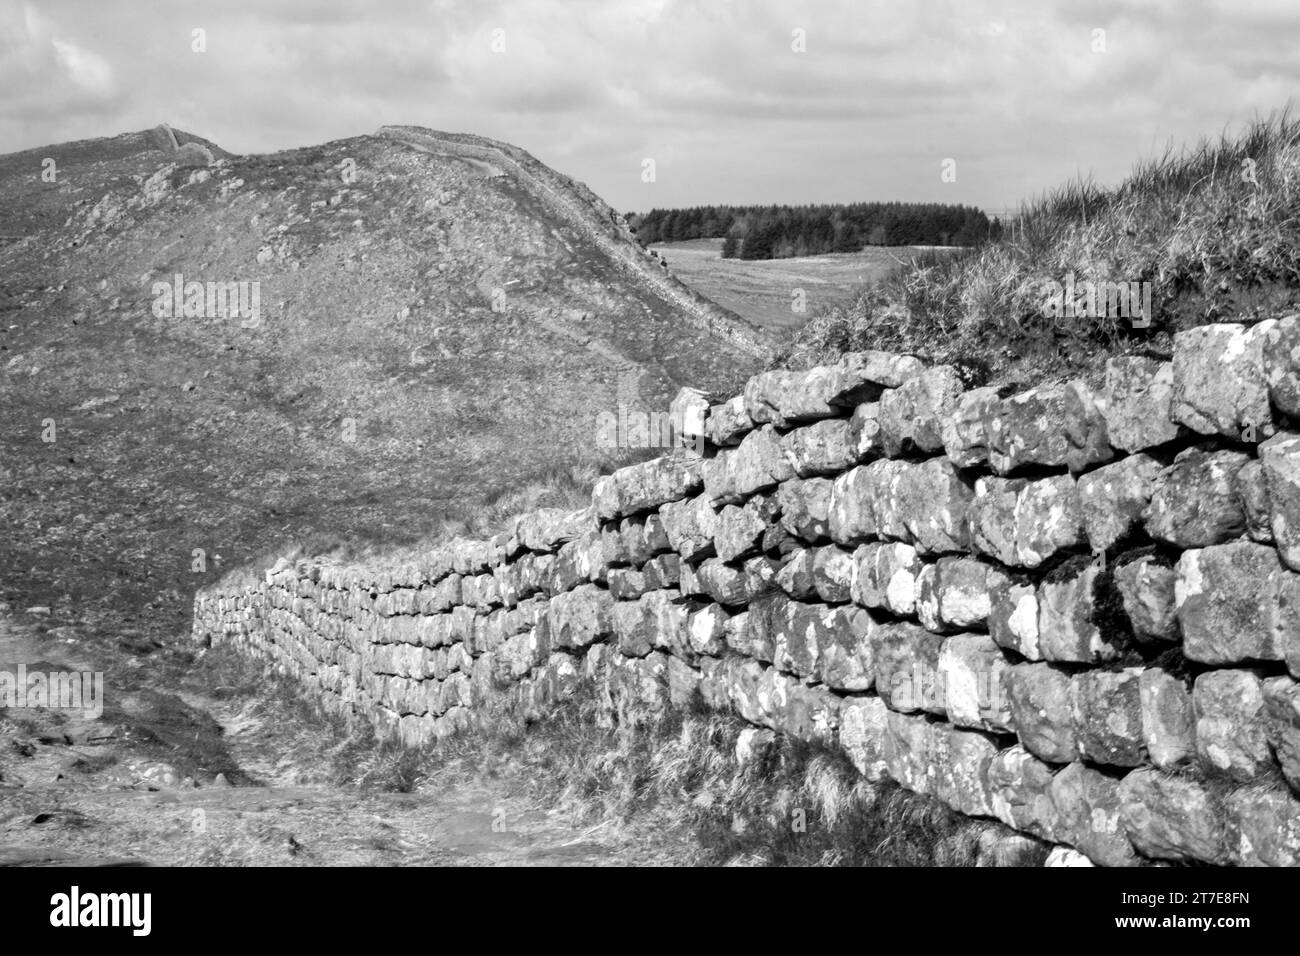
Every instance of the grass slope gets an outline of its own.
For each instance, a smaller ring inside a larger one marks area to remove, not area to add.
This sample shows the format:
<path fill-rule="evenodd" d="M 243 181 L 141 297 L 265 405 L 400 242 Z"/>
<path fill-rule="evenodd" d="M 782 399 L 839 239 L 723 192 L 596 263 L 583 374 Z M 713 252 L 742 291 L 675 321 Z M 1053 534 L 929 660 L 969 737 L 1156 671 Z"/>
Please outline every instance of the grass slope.
<path fill-rule="evenodd" d="M 1284 112 L 1254 121 L 1245 131 L 1140 162 L 1127 180 L 1110 189 L 1085 180 L 1069 183 L 1026 205 L 1002 239 L 956 256 L 924 256 L 868 285 L 846 303 L 823 310 L 792 340 L 779 361 L 796 365 L 816 364 L 851 349 L 872 347 L 910 351 L 938 361 L 965 360 L 983 364 L 988 377 L 997 384 L 1026 384 L 1044 376 L 1094 372 L 1108 353 L 1135 350 L 1168 352 L 1172 332 L 1213 321 L 1253 321 L 1296 310 L 1300 293 L 1300 121 Z M 1043 317 L 1046 281 L 1064 282 L 1071 273 L 1079 280 L 1152 282 L 1153 317 L 1149 328 L 1137 329 L 1128 320 Z"/>

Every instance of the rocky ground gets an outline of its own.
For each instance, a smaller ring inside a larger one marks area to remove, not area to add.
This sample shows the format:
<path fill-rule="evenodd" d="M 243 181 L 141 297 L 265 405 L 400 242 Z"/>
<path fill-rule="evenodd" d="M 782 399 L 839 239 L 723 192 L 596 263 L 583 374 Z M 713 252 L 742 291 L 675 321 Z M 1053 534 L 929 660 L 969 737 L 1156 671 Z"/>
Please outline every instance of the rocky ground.
<path fill-rule="evenodd" d="M 329 727 L 284 718 L 295 702 L 259 693 L 257 675 L 233 662 L 199 661 L 185 648 L 156 650 L 150 665 L 105 645 L 82 620 L 11 611 L 0 614 L 0 669 L 106 671 L 105 711 L 99 719 L 43 708 L 0 708 L 0 865 L 653 865 L 684 861 L 688 849 L 659 832 L 651 839 L 613 821 L 586 827 L 556 808 L 540 808 L 523 793 L 523 781 L 509 774 L 476 775 L 448 769 L 422 777 L 359 746 L 343 750 Z M 354 780 L 340 783 L 338 767 L 350 767 Z"/>

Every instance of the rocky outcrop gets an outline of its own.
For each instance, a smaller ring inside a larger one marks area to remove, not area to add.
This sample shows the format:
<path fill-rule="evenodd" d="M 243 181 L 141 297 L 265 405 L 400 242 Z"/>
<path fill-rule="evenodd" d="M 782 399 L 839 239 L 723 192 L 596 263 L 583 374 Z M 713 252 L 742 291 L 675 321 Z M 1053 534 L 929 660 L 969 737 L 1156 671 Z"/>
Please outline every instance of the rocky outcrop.
<path fill-rule="evenodd" d="M 1218 325 L 1178 336 L 1173 363 L 1116 358 L 1099 390 L 1068 382 L 1002 398 L 987 388 L 964 392 L 952 370 L 885 353 L 855 353 L 824 369 L 762 373 L 726 403 L 691 398 L 690 416 L 703 451 L 638 464 L 599 479 L 587 510 L 532 512 L 489 541 L 453 541 L 404 566 L 280 563 L 255 587 L 208 588 L 195 597 L 194 632 L 200 641 L 233 643 L 295 675 L 326 705 L 413 746 L 472 729 L 508 694 L 532 717 L 588 679 L 611 714 L 634 723 L 640 713 L 697 705 L 734 710 L 760 734 L 783 733 L 841 748 L 867 780 L 885 779 L 1063 848 L 1053 859 L 1116 866 L 1158 861 L 1294 866 L 1300 859 L 1300 441 L 1295 418 L 1296 322 L 1290 318 L 1250 328 Z"/>

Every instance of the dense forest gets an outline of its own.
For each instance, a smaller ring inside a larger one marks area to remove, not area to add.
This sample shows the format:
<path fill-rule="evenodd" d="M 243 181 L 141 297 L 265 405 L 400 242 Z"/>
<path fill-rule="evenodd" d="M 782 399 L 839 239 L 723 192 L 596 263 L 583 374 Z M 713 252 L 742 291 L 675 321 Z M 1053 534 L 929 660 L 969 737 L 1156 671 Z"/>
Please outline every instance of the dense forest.
<path fill-rule="evenodd" d="M 836 252 L 856 252 L 869 245 L 888 246 L 915 245 L 975 245 L 997 235 L 1001 227 L 977 208 L 957 205 L 891 202 L 838 205 L 773 206 L 708 206 L 683 209 L 658 209 L 628 218 L 642 244 L 724 237 L 723 258 L 768 259 Z"/>

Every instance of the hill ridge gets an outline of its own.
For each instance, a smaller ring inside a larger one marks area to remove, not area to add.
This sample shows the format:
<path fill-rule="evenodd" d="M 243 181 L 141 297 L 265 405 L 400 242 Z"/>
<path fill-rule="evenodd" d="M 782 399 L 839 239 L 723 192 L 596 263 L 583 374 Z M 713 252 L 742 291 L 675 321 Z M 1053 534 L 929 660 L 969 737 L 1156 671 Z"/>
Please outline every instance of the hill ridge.
<path fill-rule="evenodd" d="M 490 162 L 494 157 L 552 210 L 590 239 L 629 275 L 684 312 L 700 329 L 723 337 L 751 356 L 766 357 L 772 345 L 763 331 L 735 313 L 713 303 L 652 264 L 620 216 L 585 185 L 552 169 L 519 147 L 473 134 L 453 134 L 421 127 L 388 125 L 380 128 L 377 135 L 414 148 L 432 152 L 445 151 L 456 155 Z M 556 177 L 564 179 L 563 183 L 549 181 Z"/>

